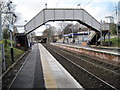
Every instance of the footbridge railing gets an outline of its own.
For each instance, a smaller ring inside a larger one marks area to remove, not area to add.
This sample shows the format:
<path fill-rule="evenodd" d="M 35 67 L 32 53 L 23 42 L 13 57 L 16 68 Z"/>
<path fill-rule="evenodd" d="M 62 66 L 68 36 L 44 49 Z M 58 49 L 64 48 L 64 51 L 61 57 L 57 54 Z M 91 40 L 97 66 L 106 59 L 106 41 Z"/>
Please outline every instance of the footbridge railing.
<path fill-rule="evenodd" d="M 56 8 L 54 9 L 44 9 L 40 12 L 34 17 L 24 26 L 26 31 L 25 33 L 28 34 L 33 31 L 39 27 L 43 25 L 47 22 L 52 21 L 77 21 L 82 24 L 88 27 L 97 32 L 100 32 L 100 23 L 86 11 L 83 9 L 68 9 L 64 8 L 66 9 L 60 8 Z"/>

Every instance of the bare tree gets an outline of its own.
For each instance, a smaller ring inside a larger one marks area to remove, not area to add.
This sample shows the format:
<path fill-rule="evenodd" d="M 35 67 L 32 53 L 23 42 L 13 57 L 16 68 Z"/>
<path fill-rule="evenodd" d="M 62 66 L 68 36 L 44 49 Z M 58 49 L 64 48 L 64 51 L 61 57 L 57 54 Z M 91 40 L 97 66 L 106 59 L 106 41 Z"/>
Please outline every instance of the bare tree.
<path fill-rule="evenodd" d="M 15 9 L 16 5 L 11 2 L 13 1 L 7 1 L 9 2 L 4 1 L 3 3 L 2 1 L 1 7 L 2 13 L 3 11 L 2 18 L 2 27 L 5 27 L 6 28 L 10 22 L 10 13 L 7 12 L 12 12 L 13 16 L 12 19 L 12 23 L 14 26 L 14 22 L 15 24 L 18 19 L 17 16 L 18 18 L 18 14 L 16 14 Z M 14 17 L 14 18 L 13 19 L 13 17 Z"/>
<path fill-rule="evenodd" d="M 60 27 L 59 31 L 60 30 L 63 34 L 64 32 L 64 28 L 69 24 L 71 23 L 60 21 L 62 22 L 59 22 L 58 24 Z"/>
<path fill-rule="evenodd" d="M 74 25 L 72 24 L 68 24 L 63 30 L 65 35 L 66 34 L 72 33 L 72 28 L 70 28 Z"/>
<path fill-rule="evenodd" d="M 43 36 L 47 36 L 48 38 L 49 43 L 50 42 L 54 39 L 51 38 L 55 35 L 55 27 L 52 26 L 50 27 L 47 29 L 46 29 L 42 32 L 43 34 Z"/>

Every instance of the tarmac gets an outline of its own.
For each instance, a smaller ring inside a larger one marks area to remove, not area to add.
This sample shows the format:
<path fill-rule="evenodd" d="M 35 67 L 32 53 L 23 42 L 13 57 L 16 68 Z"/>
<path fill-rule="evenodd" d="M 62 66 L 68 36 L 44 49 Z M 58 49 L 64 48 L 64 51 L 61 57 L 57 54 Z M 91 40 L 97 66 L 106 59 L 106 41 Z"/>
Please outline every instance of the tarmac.
<path fill-rule="evenodd" d="M 76 90 L 84 90 L 84 89 L 71 75 L 50 53 L 46 50 L 42 44 L 35 44 L 34 46 L 33 44 L 31 51 L 29 55 L 26 59 L 24 63 L 18 72 L 12 83 L 10 87 L 10 89 L 22 88 L 29 89 L 27 88 L 32 89 L 38 88 L 47 89 L 53 88 L 55 89 L 66 90 L 67 87 L 67 89 Z"/>
<path fill-rule="evenodd" d="M 16 75 L 16 77 L 13 82 L 11 88 L 45 88 L 44 83 L 42 69 L 40 57 L 39 52 L 38 45 L 34 45 L 32 48 L 31 52 L 28 57 L 27 57 L 25 62 L 23 66 L 21 68 L 18 73 L 18 75 Z"/>

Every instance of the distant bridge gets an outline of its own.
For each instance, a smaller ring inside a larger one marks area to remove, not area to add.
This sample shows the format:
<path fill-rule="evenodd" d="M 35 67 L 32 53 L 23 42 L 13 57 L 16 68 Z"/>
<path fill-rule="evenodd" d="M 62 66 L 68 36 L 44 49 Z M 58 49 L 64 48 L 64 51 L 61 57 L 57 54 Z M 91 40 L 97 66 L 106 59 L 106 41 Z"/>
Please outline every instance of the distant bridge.
<path fill-rule="evenodd" d="M 83 9 L 69 9 L 63 8 L 65 9 L 61 8 L 62 9 L 58 8 L 60 9 L 56 8 L 54 9 L 50 9 L 46 8 L 48 9 L 44 9 L 40 12 L 33 18 L 24 26 L 26 31 L 25 33 L 28 34 L 36 29 L 41 26 L 50 21 L 76 21 L 88 27 L 89 28 L 90 28 L 96 32 L 100 32 L 100 23 L 86 11 Z"/>

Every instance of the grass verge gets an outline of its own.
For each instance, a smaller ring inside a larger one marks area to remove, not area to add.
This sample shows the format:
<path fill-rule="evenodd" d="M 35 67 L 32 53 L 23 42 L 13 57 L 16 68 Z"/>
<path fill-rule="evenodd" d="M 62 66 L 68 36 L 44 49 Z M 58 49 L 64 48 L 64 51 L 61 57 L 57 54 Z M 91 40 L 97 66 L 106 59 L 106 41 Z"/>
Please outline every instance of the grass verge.
<path fill-rule="evenodd" d="M 112 43 L 112 47 L 120 47 L 120 38 L 111 38 L 110 40 L 113 44 Z M 109 41 L 109 39 L 104 40 L 107 41 Z"/>
<path fill-rule="evenodd" d="M 6 46 L 8 47 L 5 47 L 5 54 L 6 66 L 9 67 L 12 63 L 10 50 L 10 46 Z M 14 60 L 17 60 L 24 52 L 25 51 L 15 48 L 13 48 L 14 52 Z"/>
<path fill-rule="evenodd" d="M 12 65 L 11 55 L 10 50 L 11 46 L 10 48 L 10 40 L 7 40 L 7 44 L 8 45 L 4 46 L 5 56 L 6 66 L 7 68 Z M 25 51 L 14 47 L 13 49 L 14 51 L 14 60 L 17 60 Z M 2 42 L 4 45 L 5 41 L 4 40 L 0 42 Z M 14 46 L 14 41 L 13 44 Z"/>

